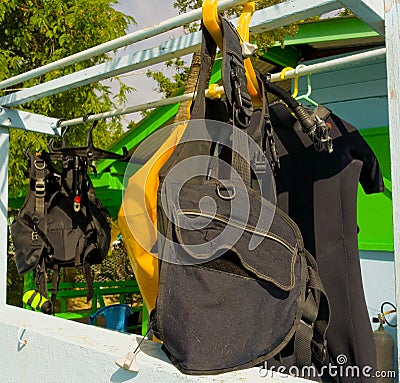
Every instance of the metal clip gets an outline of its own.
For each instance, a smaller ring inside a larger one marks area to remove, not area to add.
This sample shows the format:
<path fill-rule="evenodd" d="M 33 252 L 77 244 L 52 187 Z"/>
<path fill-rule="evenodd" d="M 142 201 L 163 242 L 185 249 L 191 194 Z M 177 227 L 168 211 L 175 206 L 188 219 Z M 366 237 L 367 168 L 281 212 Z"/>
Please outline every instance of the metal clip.
<path fill-rule="evenodd" d="M 38 240 L 39 239 L 38 232 L 36 231 L 32 231 L 31 236 L 32 241 L 34 242 Z"/>
<path fill-rule="evenodd" d="M 329 135 L 329 128 L 323 119 L 316 115 L 315 119 L 316 123 L 316 127 L 313 136 L 314 146 L 317 151 L 327 151 L 328 153 L 332 153 L 333 149 L 332 139 Z"/>
<path fill-rule="evenodd" d="M 243 106 L 242 97 L 240 87 L 240 85 L 238 81 L 234 81 L 234 87 L 233 92 L 234 90 L 234 95 L 235 101 L 237 108 L 242 108 Z"/>

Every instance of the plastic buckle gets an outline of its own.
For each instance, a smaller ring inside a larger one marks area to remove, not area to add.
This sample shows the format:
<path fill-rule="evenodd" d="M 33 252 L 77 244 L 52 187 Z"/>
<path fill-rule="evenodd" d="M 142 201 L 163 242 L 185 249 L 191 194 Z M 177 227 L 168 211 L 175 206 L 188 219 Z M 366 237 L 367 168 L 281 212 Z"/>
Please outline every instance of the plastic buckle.
<path fill-rule="evenodd" d="M 254 156 L 253 161 L 252 168 L 255 173 L 262 174 L 266 172 L 267 168 L 267 161 L 265 157 L 261 151 L 257 151 Z"/>
<path fill-rule="evenodd" d="M 307 321 L 303 318 L 301 318 L 300 321 L 302 324 L 312 329 L 314 328 L 314 323 L 311 323 Z"/>
<path fill-rule="evenodd" d="M 39 198 L 43 198 L 45 195 L 45 185 L 44 181 L 36 181 L 35 186 L 35 196 Z"/>

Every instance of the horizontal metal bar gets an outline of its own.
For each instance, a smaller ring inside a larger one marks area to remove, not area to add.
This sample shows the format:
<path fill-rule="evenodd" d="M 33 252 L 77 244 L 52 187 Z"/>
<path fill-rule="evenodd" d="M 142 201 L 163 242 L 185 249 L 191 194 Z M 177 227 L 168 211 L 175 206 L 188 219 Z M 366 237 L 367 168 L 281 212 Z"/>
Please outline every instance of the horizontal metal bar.
<path fill-rule="evenodd" d="M 201 43 L 201 36 L 199 31 L 191 34 L 173 39 L 165 42 L 158 47 L 137 52 L 66 76 L 17 92 L 8 95 L 0 98 L 0 105 L 9 106 L 15 106 L 81 86 L 152 65 L 196 51 Z M 250 29 L 252 33 L 268 30 L 290 23 L 303 17 L 309 17 L 321 14 L 336 8 L 337 0 L 292 0 L 254 12 Z"/>
<path fill-rule="evenodd" d="M 0 126 L 8 127 L 12 127 L 36 131 L 51 134 L 59 134 L 61 127 L 77 125 L 84 122 L 83 116 L 79 118 L 63 121 L 39 115 L 5 108 L 1 108 L 0 115 Z M 356 54 L 320 63 L 313 64 L 286 71 L 284 78 L 289 79 L 299 76 L 318 73 L 334 69 L 344 68 L 353 64 L 378 60 L 385 56 L 386 52 L 386 47 L 374 50 Z M 179 96 L 153 101 L 121 109 L 114 110 L 89 116 L 85 121 L 91 121 L 113 117 L 137 112 L 162 106 L 174 104 L 189 100 L 196 96 L 195 92 Z M 281 73 L 275 73 L 271 75 L 271 81 L 276 82 L 281 81 Z M 223 94 L 223 87 L 221 86 L 216 89 L 217 94 Z M 208 89 L 205 94 L 208 95 Z"/>
<path fill-rule="evenodd" d="M 60 134 L 60 128 L 61 127 L 57 126 L 58 119 L 44 116 L 27 112 L 0 107 L 0 127 L 9 128 L 15 128 L 32 131 L 49 134 Z"/>
<path fill-rule="evenodd" d="M 284 79 L 291 79 L 297 76 L 301 76 L 323 72 L 327 71 L 331 69 L 335 69 L 344 68 L 352 65 L 356 63 L 368 62 L 380 59 L 386 55 L 386 48 L 380 48 L 374 50 L 360 53 L 349 56 L 344 57 L 326 61 L 321 63 L 312 64 L 305 66 L 300 66 L 296 69 L 286 71 L 284 75 Z M 281 81 L 280 73 L 275 73 L 271 75 L 271 81 L 274 82 Z"/>
<path fill-rule="evenodd" d="M 125 108 L 97 114 L 90 115 L 84 120 L 88 122 L 127 114 L 128 114 L 150 109 L 173 104 L 190 100 L 194 97 L 194 93 L 189 93 L 184 95 L 148 102 L 147 103 Z M 84 122 L 82 118 L 78 118 L 74 119 L 68 120 L 60 122 L 60 127 L 71 126 L 80 124 Z"/>
<path fill-rule="evenodd" d="M 62 68 L 114 50 L 155 36 L 200 19 L 202 18 L 202 9 L 196 9 L 161 22 L 154 26 L 144 28 L 108 42 L 96 46 L 56 61 L 0 82 L 0 89 L 15 85 L 27 80 L 38 77 L 54 70 Z M 251 0 L 220 0 L 217 7 L 221 11 L 249 2 Z"/>
<path fill-rule="evenodd" d="M 323 72 L 332 69 L 339 69 L 357 63 L 368 62 L 380 59 L 386 55 L 386 48 L 381 48 L 375 50 L 356 54 L 349 56 L 331 60 L 324 62 L 300 67 L 296 70 L 289 70 L 285 72 L 284 79 L 294 78 L 296 76 L 301 76 Z M 163 99 L 142 104 L 126 108 L 93 115 L 91 115 L 84 121 L 92 121 L 136 112 L 190 100 L 197 95 L 194 93 L 189 93 L 184 95 L 180 96 Z M 65 121 L 63 121 L 58 125 L 61 127 L 76 125 L 80 124 L 84 122 L 83 117 Z M 271 77 L 271 81 L 274 82 L 282 81 L 281 73 L 274 73 Z M 216 94 L 223 94 L 224 88 L 220 85 L 216 90 Z M 208 89 L 206 92 L 206 96 L 208 96 Z"/>
<path fill-rule="evenodd" d="M 311 17 L 323 14 L 337 9 L 341 7 L 341 4 L 336 0 L 288 0 L 254 13 L 250 23 L 250 29 L 251 33 L 255 34 L 270 30 L 302 20 Z"/>
<path fill-rule="evenodd" d="M 147 67 L 177 57 L 192 53 L 201 47 L 201 33 L 197 32 L 167 41 L 157 47 L 136 52 L 68 75 L 16 92 L 12 93 L 0 98 L 0 105 L 11 107 L 52 95 L 71 89 L 86 85 L 125 73 Z"/>

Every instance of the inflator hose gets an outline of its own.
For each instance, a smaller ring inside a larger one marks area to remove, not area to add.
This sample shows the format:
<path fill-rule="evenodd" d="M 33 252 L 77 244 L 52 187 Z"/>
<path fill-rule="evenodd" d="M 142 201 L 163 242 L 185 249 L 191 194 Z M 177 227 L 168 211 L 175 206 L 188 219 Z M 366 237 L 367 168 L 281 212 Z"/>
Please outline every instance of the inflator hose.
<path fill-rule="evenodd" d="M 305 108 L 294 98 L 285 90 L 279 86 L 269 81 L 264 81 L 265 89 L 279 98 L 286 103 L 288 107 L 292 110 L 299 122 L 302 128 L 302 131 L 307 134 L 311 133 L 315 128 L 315 122 Z"/>

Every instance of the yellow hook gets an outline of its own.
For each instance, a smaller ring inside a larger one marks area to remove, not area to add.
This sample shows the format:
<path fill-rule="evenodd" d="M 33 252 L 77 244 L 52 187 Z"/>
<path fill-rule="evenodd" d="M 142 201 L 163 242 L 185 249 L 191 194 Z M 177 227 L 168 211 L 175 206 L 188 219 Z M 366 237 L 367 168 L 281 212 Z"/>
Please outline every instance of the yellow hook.
<path fill-rule="evenodd" d="M 294 80 L 293 91 L 292 96 L 294 99 L 298 95 L 299 87 L 299 76 L 297 75 L 295 75 Z M 294 70 L 295 69 L 291 67 L 287 67 L 281 70 L 280 77 L 283 81 L 285 78 L 285 73 L 290 70 Z"/>

